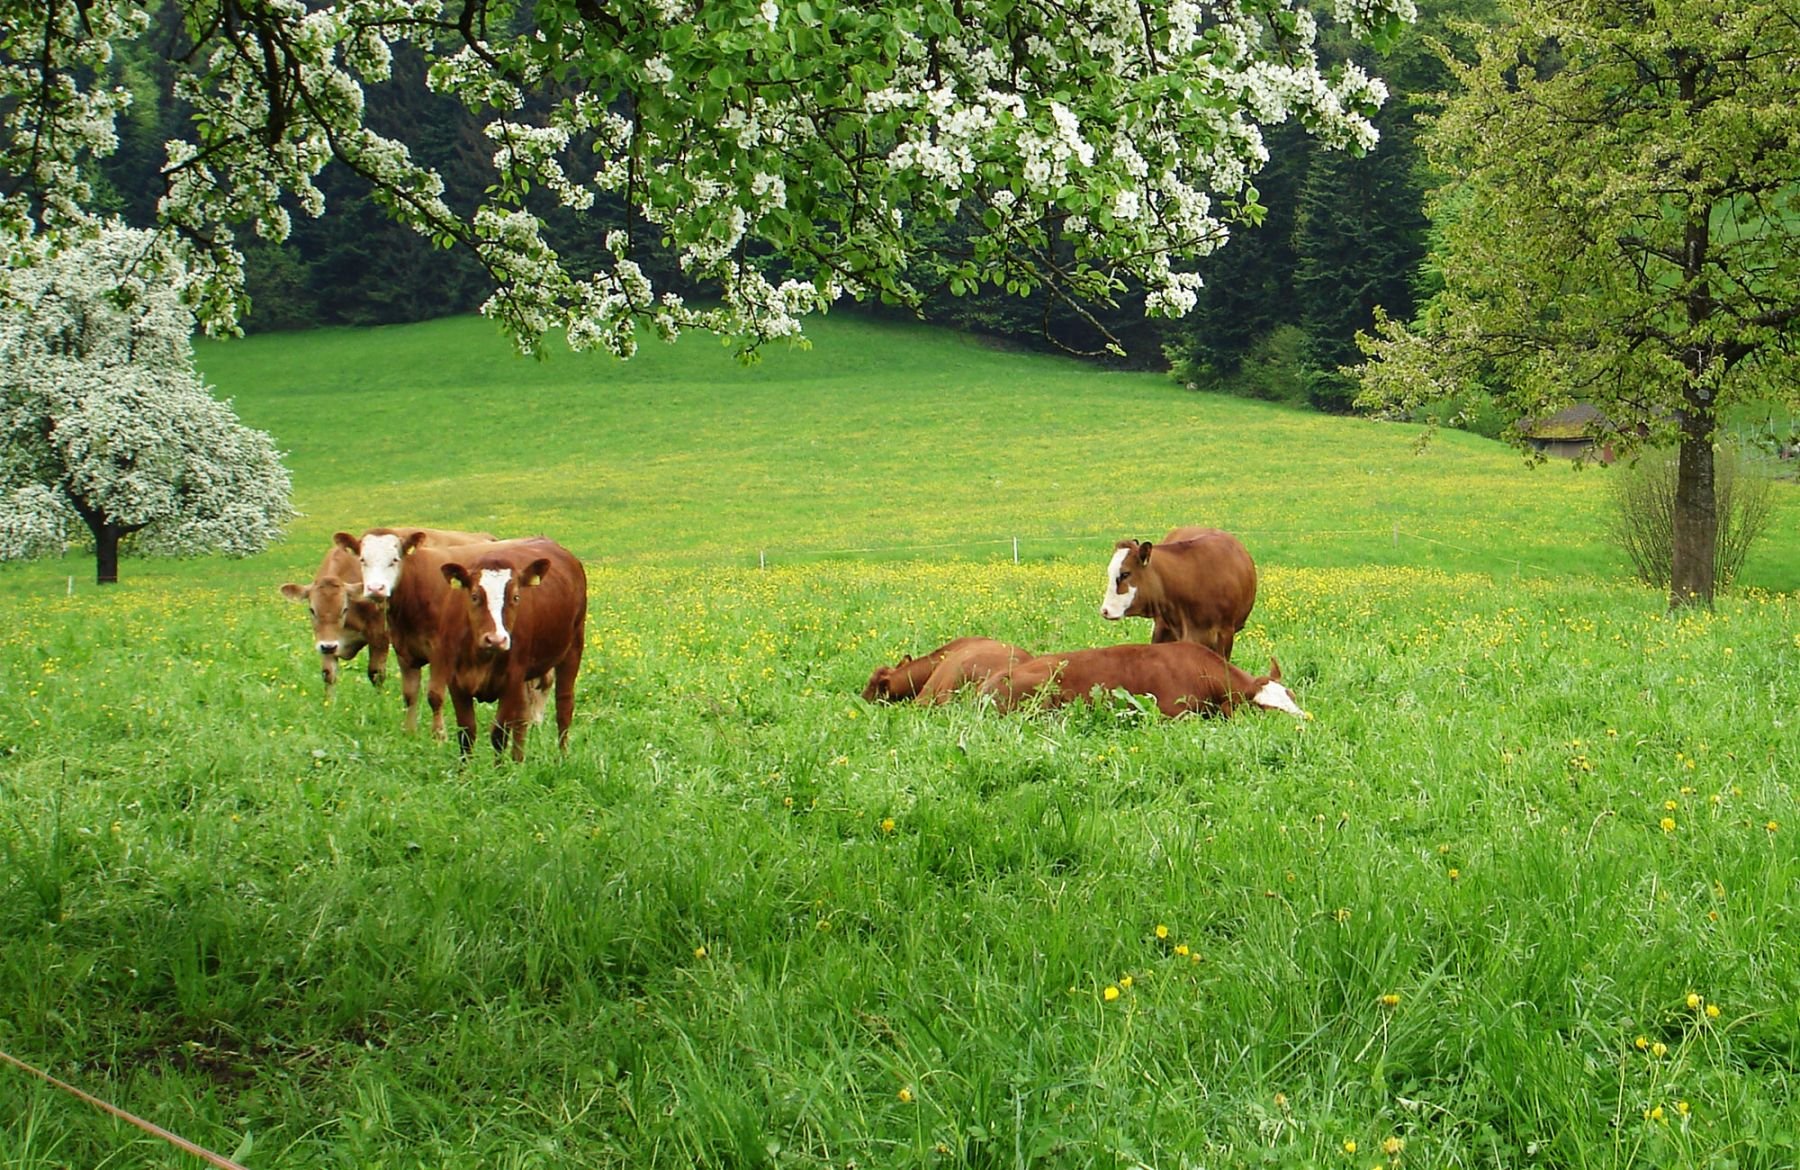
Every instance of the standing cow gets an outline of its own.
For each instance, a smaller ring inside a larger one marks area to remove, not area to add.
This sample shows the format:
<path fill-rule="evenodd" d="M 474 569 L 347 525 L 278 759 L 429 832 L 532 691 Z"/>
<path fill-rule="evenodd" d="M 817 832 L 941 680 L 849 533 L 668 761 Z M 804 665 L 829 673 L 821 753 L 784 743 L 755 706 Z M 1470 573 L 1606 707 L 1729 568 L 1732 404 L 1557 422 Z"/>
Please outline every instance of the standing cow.
<path fill-rule="evenodd" d="M 418 699 L 424 667 L 432 661 L 431 646 L 439 603 L 449 590 L 440 573 L 446 550 L 482 546 L 493 542 L 490 534 L 431 529 L 382 527 L 369 530 L 360 538 L 344 531 L 334 534 L 335 545 L 358 557 L 363 597 L 382 608 L 394 653 L 400 664 L 406 731 L 417 729 Z M 434 690 L 433 735 L 444 737 L 441 689 Z"/>
<path fill-rule="evenodd" d="M 362 574 L 359 560 L 353 553 L 334 542 L 309 585 L 286 583 L 279 587 L 281 595 L 291 602 L 307 604 L 316 648 L 319 653 L 327 700 L 331 698 L 338 676 L 338 664 L 353 659 L 366 645 L 368 649 L 367 671 L 370 682 L 379 687 L 384 682 L 390 639 L 382 607 L 361 597 Z"/>
<path fill-rule="evenodd" d="M 1029 696 L 1037 696 L 1046 708 L 1090 699 L 1096 691 L 1106 694 L 1116 690 L 1153 698 L 1162 714 L 1173 717 L 1193 712 L 1215 712 L 1226 717 L 1245 703 L 1257 708 L 1279 710 L 1300 718 L 1309 718 L 1280 680 L 1280 668 L 1272 657 L 1268 675 L 1252 676 L 1207 647 L 1187 642 L 1119 645 L 1040 656 L 990 678 L 981 688 L 1003 712 L 1013 709 Z"/>
<path fill-rule="evenodd" d="M 1192 642 L 1214 649 L 1220 656 L 1229 660 L 1236 633 L 1242 629 L 1254 604 L 1257 580 L 1254 564 L 1247 550 L 1233 535 L 1216 529 L 1182 527 L 1172 530 L 1161 543 L 1121 540 L 1108 566 L 1101 615 L 1110 620 L 1143 615 L 1153 619 L 1152 643 Z"/>
<path fill-rule="evenodd" d="M 434 705 L 440 687 L 448 687 L 459 728 L 458 744 L 463 757 L 471 753 L 476 727 L 474 704 L 478 701 L 499 704 L 490 737 L 498 759 L 510 736 L 513 760 L 523 760 L 534 691 L 541 692 L 541 680 L 553 677 L 559 745 L 566 750 L 572 716 L 575 685 L 584 646 L 587 585 L 582 563 L 553 540 L 535 538 L 464 549 L 463 556 L 441 565 L 441 576 L 453 591 L 439 609 L 431 671 Z"/>

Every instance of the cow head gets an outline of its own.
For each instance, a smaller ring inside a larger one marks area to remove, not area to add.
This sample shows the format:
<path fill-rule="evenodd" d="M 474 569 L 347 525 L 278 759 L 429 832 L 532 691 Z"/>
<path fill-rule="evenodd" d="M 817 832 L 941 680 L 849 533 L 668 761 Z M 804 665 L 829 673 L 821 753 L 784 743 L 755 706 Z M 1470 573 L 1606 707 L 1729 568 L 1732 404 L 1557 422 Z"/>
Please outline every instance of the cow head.
<path fill-rule="evenodd" d="M 1141 586 L 1132 579 L 1149 563 L 1152 547 L 1150 542 L 1123 540 L 1118 543 L 1108 567 L 1104 594 L 1100 612 L 1107 620 L 1118 620 L 1142 610 L 1133 610 Z"/>
<path fill-rule="evenodd" d="M 1311 715 L 1300 708 L 1291 692 L 1280 682 L 1281 672 L 1275 659 L 1271 657 L 1269 675 L 1255 681 L 1259 685 L 1250 697 L 1250 701 L 1259 708 L 1282 711 L 1301 719 L 1312 719 Z"/>
<path fill-rule="evenodd" d="M 501 652 L 510 650 L 512 641 L 511 628 L 522 590 L 537 587 L 551 568 L 548 558 L 539 558 L 518 572 L 506 565 L 480 564 L 473 571 L 457 562 L 442 566 L 443 576 L 452 588 L 466 595 L 471 625 L 477 646 L 483 650 Z"/>
<path fill-rule="evenodd" d="M 862 697 L 865 701 L 874 702 L 878 701 L 887 702 L 903 696 L 896 695 L 892 683 L 895 678 L 899 678 L 904 682 L 907 678 L 907 669 L 914 661 L 911 656 L 905 656 L 896 665 L 878 667 L 871 675 L 862 693 Z"/>
<path fill-rule="evenodd" d="M 336 681 L 338 654 L 345 640 L 345 626 L 353 587 L 334 576 L 321 576 L 309 586 L 287 583 L 280 586 L 280 594 L 290 602 L 307 604 L 317 650 L 321 656 L 321 669 L 328 687 Z"/>
<path fill-rule="evenodd" d="M 416 531 L 405 537 L 390 531 L 376 529 L 366 534 L 359 540 L 348 533 L 338 532 L 334 538 L 338 545 L 356 553 L 360 561 L 365 595 L 372 600 L 384 601 L 391 597 L 398 585 L 406 557 L 412 554 L 422 542 L 426 534 Z"/>

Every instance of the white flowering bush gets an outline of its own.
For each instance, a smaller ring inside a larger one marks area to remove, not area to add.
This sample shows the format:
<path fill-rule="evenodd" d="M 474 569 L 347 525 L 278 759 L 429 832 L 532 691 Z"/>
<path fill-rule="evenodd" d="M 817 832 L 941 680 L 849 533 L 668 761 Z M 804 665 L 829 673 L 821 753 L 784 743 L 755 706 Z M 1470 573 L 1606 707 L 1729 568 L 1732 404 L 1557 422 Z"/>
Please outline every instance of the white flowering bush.
<path fill-rule="evenodd" d="M 193 279 L 155 233 L 107 226 L 94 237 L 47 255 L 42 248 L 15 251 L 15 266 L 0 271 L 0 560 L 61 552 L 83 535 L 93 540 L 102 581 L 115 579 L 121 540 L 138 552 L 177 555 L 219 551 L 242 555 L 265 549 L 291 515 L 289 478 L 270 436 L 240 424 L 230 406 L 209 394 L 192 363 L 190 297 Z"/>
<path fill-rule="evenodd" d="M 1359 152 L 1372 148 L 1384 85 L 1353 65 L 1321 65 L 1317 17 L 1293 0 L 1088 0 L 1078 5 L 891 0 L 849 6 L 818 0 L 458 0 L 177 0 L 195 43 L 163 49 L 182 62 L 177 95 L 195 110 L 193 140 L 169 142 L 160 217 L 177 228 L 195 274 L 191 306 L 208 329 L 233 329 L 242 297 L 238 232 L 284 238 L 292 209 L 321 214 L 320 168 L 336 157 L 370 180 L 390 213 L 440 244 L 472 248 L 495 283 L 487 309 L 529 350 L 550 330 L 628 356 L 645 321 L 666 337 L 695 326 L 736 338 L 744 349 L 798 330 L 798 318 L 847 296 L 917 303 L 916 281 L 1104 299 L 1130 278 L 1144 284 L 1151 313 L 1182 314 L 1195 302 L 1194 262 L 1225 242 L 1230 221 L 1260 216 L 1252 179 L 1267 159 L 1261 127 L 1297 118 L 1328 145 Z M 0 0 L 8 57 L 0 74 L 0 166 L 25 181 L 0 188 L 0 247 L 81 219 L 80 160 L 111 148 L 112 122 L 129 95 L 87 81 L 103 74 L 112 44 L 145 37 L 147 0 L 91 0 L 79 5 Z M 365 125 L 364 86 L 388 80 L 394 46 L 404 42 L 426 55 L 430 85 L 484 115 L 497 179 L 487 191 L 453 193 L 407 146 Z M 602 194 L 622 203 L 631 221 L 599 271 L 575 271 L 544 233 L 550 208 L 586 209 Z M 689 279 L 719 288 L 718 302 L 693 306 L 646 280 L 634 251 L 653 241 L 670 245 Z M 1352 36 L 1383 40 L 1414 15 L 1412 0 L 1339 0 L 1332 17 Z M 921 241 L 952 220 L 975 228 L 965 255 L 924 256 Z"/>

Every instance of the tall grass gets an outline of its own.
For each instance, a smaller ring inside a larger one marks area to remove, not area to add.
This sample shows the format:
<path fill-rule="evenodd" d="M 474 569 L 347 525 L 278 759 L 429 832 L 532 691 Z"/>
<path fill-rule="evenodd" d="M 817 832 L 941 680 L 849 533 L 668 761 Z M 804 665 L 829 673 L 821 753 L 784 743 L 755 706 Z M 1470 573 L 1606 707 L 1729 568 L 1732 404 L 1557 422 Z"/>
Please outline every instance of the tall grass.
<path fill-rule="evenodd" d="M 1658 594 L 1569 572 L 1517 574 L 1476 534 L 1498 574 L 1379 563 L 1395 546 L 1324 545 L 1315 564 L 1262 553 L 1264 583 L 1238 661 L 1276 657 L 1313 719 L 1165 720 L 1112 706 L 1006 718 L 966 701 L 937 709 L 868 706 L 855 697 L 870 668 L 972 631 L 1049 650 L 1146 636 L 1098 618 L 1099 557 L 776 558 L 761 571 L 652 500 L 647 521 L 574 506 L 543 528 L 592 556 L 589 642 L 569 755 L 535 732 L 524 765 L 457 764 L 454 746 L 402 735 L 398 699 L 350 674 L 324 706 L 301 620 L 271 586 L 341 520 L 318 502 L 385 515 L 384 487 L 313 469 L 296 476 L 313 500 L 299 546 L 247 562 L 150 567 L 109 591 L 34 598 L 31 574 L 12 569 L 0 670 L 0 1047 L 252 1166 L 1523 1166 L 1795 1165 L 1800 966 L 1792 708 L 1800 683 L 1800 616 L 1792 596 L 1751 588 L 1706 616 L 1668 617 Z M 0 1069 L 0 1166 L 167 1166 L 176 1155 L 87 1108 Z M 813 537 L 877 546 L 895 523 L 857 510 L 878 491 L 821 420 L 827 517 L 776 512 L 745 534 L 816 554 Z M 919 536 L 1009 528 L 998 495 L 914 489 Z M 1250 510 L 1364 522 L 1348 489 L 1317 487 L 1300 457 Z M 595 498 L 560 444 L 603 443 L 567 426 L 538 434 L 543 497 Z M 1171 516 L 1089 495 L 1095 533 L 1207 518 L 1181 484 Z M 1037 474 L 1091 485 L 1093 434 L 1076 430 L 1047 448 Z M 1433 511 L 1429 476 L 1411 464 L 1420 515 L 1479 515 L 1449 475 Z M 1267 466 L 1280 448 L 1231 403 L 1237 443 Z M 961 414 L 939 424 L 948 447 L 975 425 Z M 446 498 L 440 523 L 481 521 Z M 276 431 L 304 469 L 311 444 Z M 970 348 L 972 366 L 1021 360 Z"/>

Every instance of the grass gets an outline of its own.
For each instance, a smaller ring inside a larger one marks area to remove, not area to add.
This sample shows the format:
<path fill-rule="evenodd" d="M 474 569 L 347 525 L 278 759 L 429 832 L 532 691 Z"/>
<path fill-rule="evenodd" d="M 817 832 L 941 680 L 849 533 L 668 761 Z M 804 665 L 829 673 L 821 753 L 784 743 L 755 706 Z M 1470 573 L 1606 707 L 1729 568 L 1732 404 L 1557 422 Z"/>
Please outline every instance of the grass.
<path fill-rule="evenodd" d="M 313 335 L 207 353 L 210 374 L 291 451 L 306 517 L 290 546 L 244 562 L 126 563 L 121 587 L 62 597 L 46 566 L 8 568 L 0 661 L 0 1047 L 251 1166 L 1561 1166 L 1795 1166 L 1800 959 L 1792 710 L 1800 681 L 1800 616 L 1779 556 L 1711 615 L 1671 619 L 1656 594 L 1608 581 L 1611 560 L 1592 540 L 1527 561 L 1508 518 L 1587 507 L 1592 472 L 1523 471 L 1516 456 L 1447 435 L 1416 463 L 1406 433 L 1225 402 L 904 330 L 832 322 L 817 350 L 742 370 L 682 347 L 609 371 L 635 388 L 577 390 L 582 362 L 491 359 L 466 321 L 410 330 Z M 267 586 L 310 565 L 327 533 L 363 514 L 475 525 L 524 515 L 459 480 L 421 516 L 416 487 L 451 463 L 489 487 L 461 390 L 509 380 L 486 432 L 513 446 L 519 489 L 591 566 L 589 645 L 569 755 L 535 735 L 524 766 L 456 765 L 454 747 L 400 734 L 397 698 L 349 675 L 324 707 L 300 619 Z M 1098 563 L 1114 535 L 1219 515 L 1293 517 L 1294 539 L 1252 539 L 1265 579 L 1238 661 L 1276 656 L 1313 719 L 1158 720 L 1118 707 L 1003 719 L 975 706 L 873 708 L 855 697 L 872 666 L 967 632 L 1064 649 L 1144 635 L 1097 617 Z M 0 1167 L 173 1165 L 176 1154 L 85 1107 L 0 1068 Z M 386 385 L 392 420 L 436 414 L 437 435 L 413 445 L 362 425 L 331 432 L 279 379 L 359 362 L 365 370 L 458 368 L 436 389 Z M 1292 473 L 1237 492 L 1172 476 L 1160 496 L 1111 461 L 1143 443 L 1142 403 L 1159 403 L 1164 445 Z M 909 452 L 977 451 L 1010 428 L 1037 448 L 1038 507 L 964 474 L 891 479 Z M 617 507 L 600 483 L 668 457 L 691 479 Z M 1377 495 L 1445 545 L 1323 535 L 1393 526 Z M 972 540 L 1032 525 L 1021 565 Z M 1342 486 L 1355 448 L 1389 472 Z M 867 398 L 901 401 L 889 427 Z"/>

